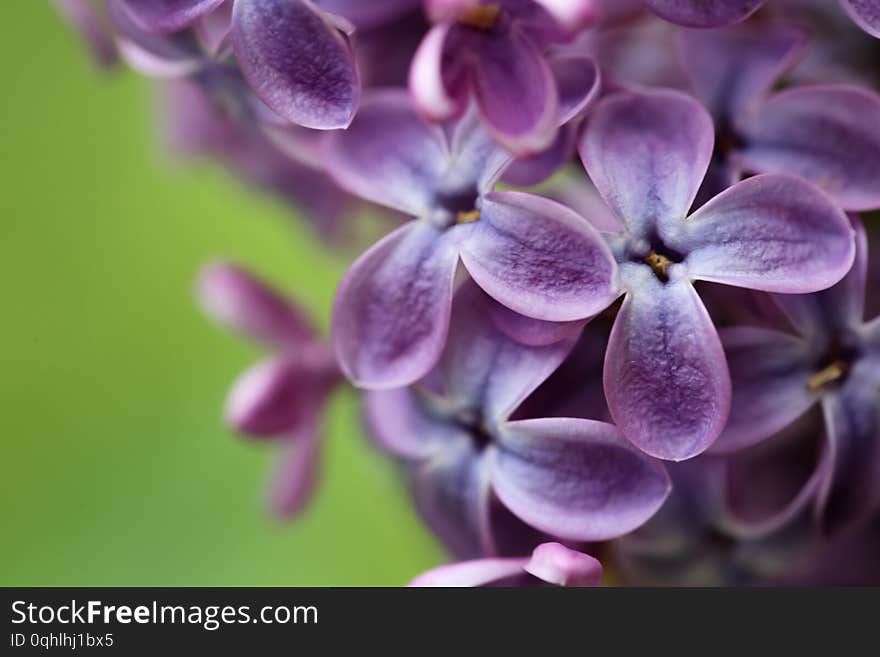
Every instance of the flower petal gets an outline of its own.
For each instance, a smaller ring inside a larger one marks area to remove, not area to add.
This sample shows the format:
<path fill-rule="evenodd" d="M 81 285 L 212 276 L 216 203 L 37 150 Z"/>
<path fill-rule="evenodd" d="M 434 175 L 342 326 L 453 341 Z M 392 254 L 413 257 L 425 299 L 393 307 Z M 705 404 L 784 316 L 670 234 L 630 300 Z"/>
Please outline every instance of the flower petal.
<path fill-rule="evenodd" d="M 768 91 L 783 73 L 797 61 L 806 46 L 806 35 L 800 30 L 785 25 L 774 25 L 758 28 L 749 25 L 715 30 L 682 30 L 678 35 L 683 64 L 691 79 L 696 94 L 717 121 L 728 124 L 737 119 Z"/>
<path fill-rule="evenodd" d="M 670 491 L 670 482 L 662 465 L 637 451 L 623 439 L 613 425 L 582 419 L 555 418 L 549 419 L 524 420 L 508 423 L 501 434 L 492 469 L 492 485 L 499 498 L 516 515 L 529 524 L 554 536 L 574 540 L 605 540 L 625 534 L 647 521 L 660 507 Z"/>
<path fill-rule="evenodd" d="M 605 359 L 604 382 L 607 402 L 613 418 L 625 436 L 643 451 L 659 458 L 678 461 L 696 456 L 710 446 L 720 434 L 729 414 L 731 394 L 729 374 L 720 340 L 709 316 L 692 285 L 685 280 L 671 281 L 665 285 L 646 267 L 639 266 L 636 279 L 627 295 L 613 327 Z"/>
<path fill-rule="evenodd" d="M 450 35 L 453 25 L 449 23 L 442 23 L 431 28 L 420 44 L 413 57 L 409 72 L 408 81 L 409 90 L 420 113 L 429 120 L 437 122 L 444 122 L 462 114 L 467 106 L 467 90 L 462 62 L 455 55 L 455 49 L 449 43 Z"/>
<path fill-rule="evenodd" d="M 600 195 L 635 236 L 644 237 L 659 223 L 684 217 L 693 202 L 709 163 L 713 148 L 714 130 L 710 116 L 695 100 L 681 93 L 662 90 L 643 93 L 619 93 L 600 101 L 590 116 L 580 146 L 580 155 L 587 170 Z"/>
<path fill-rule="evenodd" d="M 743 21 L 764 4 L 767 0 L 644 0 L 645 4 L 659 16 L 671 22 L 689 27 L 708 28 L 715 28 L 733 24 Z"/>
<path fill-rule="evenodd" d="M 523 567 L 527 560 L 523 558 L 488 558 L 461 562 L 438 567 L 421 574 L 411 581 L 407 586 L 414 587 L 472 587 L 485 586 L 523 574 Z"/>
<path fill-rule="evenodd" d="M 506 335 L 516 341 L 529 346 L 543 346 L 552 344 L 568 338 L 573 335 L 579 334 L 585 324 L 584 320 L 567 322 L 551 322 L 530 318 L 519 314 L 500 304 L 493 304 L 490 311 L 491 318 L 495 326 Z"/>
<path fill-rule="evenodd" d="M 461 258 L 474 280 L 495 299 L 518 313 L 538 319 L 561 322 L 588 318 L 605 309 L 619 294 L 615 263 L 608 246 L 596 230 L 584 219 L 568 208 L 548 199 L 520 192 L 494 192 L 483 198 L 480 207 L 480 219 L 469 226 L 462 242 Z"/>
<path fill-rule="evenodd" d="M 469 42 L 474 49 L 473 81 L 478 105 L 490 132 L 508 150 L 518 155 L 528 155 L 543 151 L 551 145 L 556 136 L 559 112 L 559 98 L 553 74 L 543 55 L 534 44 L 518 31 L 507 30 L 482 32 Z"/>
<path fill-rule="evenodd" d="M 540 545 L 534 550 L 531 557 L 524 567 L 527 572 L 545 582 L 559 586 L 590 587 L 600 585 L 603 572 L 601 563 L 592 556 L 573 550 L 558 543 L 553 542 Z"/>
<path fill-rule="evenodd" d="M 140 28 L 151 33 L 165 33 L 176 32 L 188 27 L 218 7 L 225 0 L 113 0 L 121 5 Z"/>
<path fill-rule="evenodd" d="M 451 329 L 440 365 L 445 394 L 455 406 L 476 412 L 491 426 L 503 422 L 563 361 L 573 346 L 577 336 L 569 335 L 561 341 L 542 346 L 528 346 L 514 341 L 497 328 L 491 318 L 491 301 L 474 283 L 465 283 L 456 295 Z"/>
<path fill-rule="evenodd" d="M 728 453 L 758 443 L 780 431 L 800 417 L 817 401 L 815 395 L 808 390 L 807 384 L 812 372 L 813 356 L 806 342 L 775 330 L 742 327 L 720 330 L 732 381 L 732 396 L 731 413 L 723 433 L 711 448 L 713 453 Z"/>
<path fill-rule="evenodd" d="M 880 96 L 863 88 L 847 85 L 818 85 L 794 88 L 781 92 L 762 105 L 742 129 L 746 144 L 738 153 L 739 160 L 746 170 L 762 173 L 789 173 L 801 176 L 824 190 L 845 209 L 858 211 L 880 208 L 880 119 Z"/>
<path fill-rule="evenodd" d="M 423 216 L 429 209 L 439 180 L 449 162 L 449 156 L 442 130 L 424 124 L 418 116 L 405 92 L 401 90 L 383 90 L 366 97 L 353 123 L 347 130 L 334 132 L 326 137 L 326 169 L 343 188 L 356 195 L 376 203 L 416 216 Z"/>
<path fill-rule="evenodd" d="M 436 363 L 441 353 L 448 329 L 458 251 L 450 236 L 425 221 L 411 221 L 390 234 L 357 259 L 340 283 L 334 303 L 333 318 L 333 337 L 339 361 L 345 374 L 359 387 L 381 389 L 405 386 L 424 376 Z"/>
<path fill-rule="evenodd" d="M 289 348 L 293 345 L 303 345 L 315 340 L 316 334 L 308 319 L 289 301 L 267 285 L 238 266 L 228 263 L 218 262 L 205 267 L 200 274 L 197 285 L 199 300 L 205 312 L 217 321 L 249 337 L 279 349 Z"/>
<path fill-rule="evenodd" d="M 601 87 L 601 76 L 598 66 L 592 58 L 586 56 L 573 54 L 555 55 L 549 62 L 558 89 L 560 105 L 559 110 L 559 121 L 560 125 L 567 123 L 583 113 L 587 108 L 597 97 Z"/>
<path fill-rule="evenodd" d="M 875 37 L 880 38 L 880 2 L 877 0 L 841 0 L 841 5 L 858 25 L 866 32 Z"/>
<path fill-rule="evenodd" d="M 63 17 L 78 31 L 88 45 L 97 64 L 108 69 L 118 63 L 118 54 L 116 45 L 113 40 L 111 30 L 103 14 L 99 12 L 90 0 L 54 0 L 54 4 Z"/>
<path fill-rule="evenodd" d="M 360 97 L 358 75 L 348 39 L 327 16 L 306 0 L 235 0 L 233 12 L 233 44 L 240 68 L 261 100 L 280 116 L 294 123 L 316 129 L 330 129 L 347 127 L 353 118 Z"/>
<path fill-rule="evenodd" d="M 279 517 L 290 518 L 302 512 L 311 500 L 315 492 L 318 478 L 318 463 L 320 456 L 320 423 L 316 417 L 314 422 L 307 423 L 296 430 L 285 442 L 269 484 L 268 495 L 268 503 L 272 512 Z"/>
<path fill-rule="evenodd" d="M 689 275 L 693 278 L 764 291 L 791 293 L 816 292 L 837 283 L 851 268 L 854 256 L 853 231 L 845 214 L 824 194 L 799 178 L 778 174 L 768 174 L 744 180 L 712 199 L 687 220 L 666 224 L 660 231 L 666 245 L 687 255 L 685 262 Z"/>
<path fill-rule="evenodd" d="M 539 5 L 557 21 L 559 25 L 569 32 L 575 34 L 594 23 L 598 19 L 599 9 L 595 0 L 533 0 Z"/>

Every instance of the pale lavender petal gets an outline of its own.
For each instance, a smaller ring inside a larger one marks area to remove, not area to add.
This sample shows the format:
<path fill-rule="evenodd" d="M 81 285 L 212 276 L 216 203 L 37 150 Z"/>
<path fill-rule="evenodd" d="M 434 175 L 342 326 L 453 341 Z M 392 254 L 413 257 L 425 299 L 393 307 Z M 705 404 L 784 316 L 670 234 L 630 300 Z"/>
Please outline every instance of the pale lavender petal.
<path fill-rule="evenodd" d="M 746 170 L 762 173 L 791 173 L 805 178 L 825 191 L 845 209 L 857 211 L 880 208 L 880 109 L 880 96 L 868 90 L 849 85 L 818 85 L 793 88 L 777 94 L 760 106 L 742 129 L 745 145 L 738 153 L 739 161 Z"/>
<path fill-rule="evenodd" d="M 591 114 L 580 147 L 581 158 L 600 195 L 635 236 L 644 237 L 658 224 L 684 217 L 693 202 L 712 155 L 714 130 L 710 116 L 695 100 L 681 93 L 663 90 L 644 93 L 620 93 L 600 101 Z"/>
<path fill-rule="evenodd" d="M 408 80 L 409 89 L 420 113 L 428 119 L 437 122 L 444 122 L 462 114 L 467 105 L 467 87 L 465 83 L 464 62 L 455 58 L 455 54 L 447 43 L 453 25 L 445 22 L 432 28 L 424 38 L 412 59 Z"/>
<path fill-rule="evenodd" d="M 746 19 L 766 2 L 766 0 L 644 0 L 645 4 L 658 15 L 669 21 L 683 26 L 703 28 L 716 28 L 740 22 Z"/>
<path fill-rule="evenodd" d="M 450 235 L 419 219 L 408 223 L 394 231 L 366 252 L 351 266 L 337 290 L 333 313 L 333 336 L 339 361 L 344 372 L 357 385 L 365 388 L 384 389 L 405 386 L 424 376 L 437 363 L 447 335 L 458 251 Z"/>
<path fill-rule="evenodd" d="M 567 123 L 583 113 L 597 97 L 601 87 L 601 76 L 598 66 L 592 58 L 580 55 L 569 54 L 553 56 L 549 61 L 556 83 L 559 95 L 559 124 Z"/>
<path fill-rule="evenodd" d="M 731 395 L 729 374 L 719 337 L 706 310 L 690 282 L 681 279 L 664 284 L 646 267 L 640 267 L 615 321 L 606 355 L 604 378 L 606 397 L 613 418 L 625 436 L 643 451 L 659 458 L 677 461 L 693 457 L 707 449 L 721 433 L 729 413 Z"/>
<path fill-rule="evenodd" d="M 768 174 L 750 178 L 735 185 L 708 202 L 687 220 L 668 223 L 661 227 L 661 236 L 667 246 L 687 255 L 685 262 L 689 277 L 730 285 L 773 292 L 804 293 L 825 289 L 841 280 L 852 266 L 854 255 L 853 231 L 846 215 L 822 192 L 797 177 L 779 174 Z"/>
<path fill-rule="evenodd" d="M 508 423 L 504 428 L 494 455 L 491 484 L 499 498 L 513 513 L 529 524 L 554 536 L 574 540 L 605 540 L 625 534 L 647 521 L 660 507 L 672 488 L 662 464 L 635 450 L 612 425 L 588 420 L 562 418 L 526 420 Z"/>
<path fill-rule="evenodd" d="M 307 423 L 288 436 L 271 477 L 267 494 L 269 507 L 275 515 L 286 518 L 294 516 L 302 512 L 311 500 L 316 490 L 321 443 L 319 431 L 320 423 L 316 417 L 314 422 Z"/>
<path fill-rule="evenodd" d="M 558 24 L 571 34 L 575 34 L 596 22 L 600 12 L 596 0 L 533 0 L 556 20 Z"/>
<path fill-rule="evenodd" d="M 840 0 L 841 4 L 854 21 L 866 32 L 875 37 L 880 38 L 880 2 L 877 0 Z"/>
<path fill-rule="evenodd" d="M 450 158 L 454 165 L 446 173 L 446 184 L 451 187 L 476 184 L 477 191 L 481 194 L 487 193 L 493 189 L 500 176 L 505 172 L 513 160 L 513 156 L 501 147 L 487 130 L 475 106 L 471 105 L 470 109 L 458 120 L 452 129 L 450 139 Z"/>
<path fill-rule="evenodd" d="M 410 461 L 423 460 L 456 441 L 463 442 L 469 440 L 466 431 L 433 412 L 430 407 L 431 393 L 417 388 L 410 387 L 391 390 L 369 391 L 364 395 L 364 415 L 370 436 L 379 447 L 393 455 Z"/>
<path fill-rule="evenodd" d="M 234 0 L 225 0 L 218 8 L 201 18 L 194 26 L 195 31 L 200 42 L 208 53 L 216 55 L 229 44 L 232 26 L 232 13 Z"/>
<path fill-rule="evenodd" d="M 856 367 L 840 389 L 823 396 L 823 408 L 828 435 L 829 475 L 819 494 L 819 510 L 823 528 L 831 535 L 867 521 L 880 509 L 880 411 L 880 383 L 867 370 L 877 362 L 862 362 L 862 368 Z"/>
<path fill-rule="evenodd" d="M 803 335 L 817 341 L 826 340 L 833 334 L 843 334 L 859 330 L 863 322 L 865 311 L 866 287 L 868 268 L 868 245 L 866 232 L 861 222 L 856 216 L 850 216 L 856 234 L 855 245 L 856 254 L 853 266 L 842 280 L 831 288 L 813 294 L 781 295 L 773 295 L 772 299 L 797 330 Z"/>
<path fill-rule="evenodd" d="M 523 558 L 489 558 L 467 561 L 438 567 L 421 574 L 411 581 L 407 586 L 414 587 L 476 587 L 490 585 L 495 582 L 502 581 L 522 574 L 524 565 L 528 561 Z"/>
<path fill-rule="evenodd" d="M 615 262 L 607 245 L 595 229 L 584 219 L 568 208 L 548 199 L 519 192 L 493 192 L 482 199 L 479 220 L 465 228 L 461 254 L 462 260 L 474 280 L 495 299 L 518 313 L 538 319 L 561 322 L 583 319 L 593 316 L 611 304 L 619 294 Z"/>
<path fill-rule="evenodd" d="M 443 133 L 439 128 L 428 126 L 421 121 L 407 95 L 401 90 L 383 90 L 366 97 L 352 125 L 346 131 L 338 131 L 328 135 L 326 145 L 326 166 L 328 171 L 343 188 L 356 195 L 379 204 L 416 216 L 422 216 L 430 209 L 437 183 L 449 162 L 449 155 Z"/>
<path fill-rule="evenodd" d="M 553 74 L 543 55 L 531 41 L 517 31 L 486 31 L 470 41 L 474 51 L 473 81 L 478 105 L 490 132 L 506 148 L 517 155 L 528 155 L 543 151 L 551 145 L 556 136 L 559 113 L 559 97 Z"/>
<path fill-rule="evenodd" d="M 307 0 L 235 0 L 233 14 L 233 43 L 239 66 L 260 99 L 279 115 L 294 123 L 316 129 L 344 128 L 350 124 L 359 101 L 359 86 L 358 75 L 348 38 L 331 20 Z"/>
<path fill-rule="evenodd" d="M 491 318 L 491 300 L 471 282 L 462 286 L 456 295 L 451 329 L 440 365 L 446 395 L 456 406 L 479 413 L 489 426 L 503 422 L 528 395 L 538 387 L 564 360 L 576 340 L 577 335 L 570 335 L 561 341 L 541 346 L 529 346 L 514 341 L 497 328 Z"/>
<path fill-rule="evenodd" d="M 540 544 L 534 551 L 531 557 L 524 567 L 527 572 L 545 582 L 559 586 L 591 587 L 600 585 L 603 572 L 601 564 L 598 560 L 591 556 L 571 549 L 557 542 Z"/>
<path fill-rule="evenodd" d="M 158 33 L 167 33 L 179 31 L 189 26 L 218 7 L 225 0 L 111 0 L 119 3 L 140 28 L 147 32 Z"/>
<path fill-rule="evenodd" d="M 788 426 L 809 409 L 817 400 L 816 395 L 809 391 L 807 384 L 812 374 L 813 356 L 809 344 L 798 338 L 770 329 L 741 327 L 721 330 L 720 334 L 724 346 L 732 382 L 732 397 L 731 412 L 725 430 L 711 448 L 713 453 L 725 453 L 735 451 L 762 441 Z"/>
<path fill-rule="evenodd" d="M 737 119 L 767 92 L 784 72 L 798 60 L 806 45 L 806 35 L 800 30 L 787 26 L 755 27 L 748 25 L 716 30 L 681 30 L 679 39 L 683 65 L 690 77 L 696 94 L 717 121 L 729 122 Z"/>
<path fill-rule="evenodd" d="M 573 335 L 579 334 L 586 322 L 585 320 L 565 322 L 551 322 L 530 318 L 519 314 L 500 304 L 493 304 L 490 310 L 491 319 L 496 327 L 513 340 L 529 346 L 546 346 L 567 339 Z"/>

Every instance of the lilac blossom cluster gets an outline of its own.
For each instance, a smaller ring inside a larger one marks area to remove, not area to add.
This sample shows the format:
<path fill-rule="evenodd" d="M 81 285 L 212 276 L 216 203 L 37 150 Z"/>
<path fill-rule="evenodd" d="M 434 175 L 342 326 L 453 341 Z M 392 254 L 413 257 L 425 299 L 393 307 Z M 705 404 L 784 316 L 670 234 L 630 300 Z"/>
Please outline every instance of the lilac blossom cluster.
<path fill-rule="evenodd" d="M 269 355 L 242 375 L 227 398 L 226 420 L 238 433 L 278 442 L 281 455 L 269 492 L 273 511 L 289 517 L 303 510 L 316 485 L 325 402 L 343 384 L 361 390 L 365 430 L 376 446 L 400 464 L 418 513 L 455 561 L 414 578 L 414 586 L 599 585 L 604 567 L 614 584 L 880 583 L 880 293 L 874 288 L 880 265 L 871 237 L 880 199 L 880 0 L 56 0 L 105 67 L 121 62 L 163 82 L 171 144 L 181 152 L 217 157 L 239 176 L 288 202 L 337 250 L 361 249 L 336 290 L 330 338 L 321 337 L 294 302 L 233 263 L 212 263 L 199 277 L 199 298 L 209 315 L 265 346 Z M 366 249 L 357 238 L 364 208 L 379 208 L 388 234 Z"/>

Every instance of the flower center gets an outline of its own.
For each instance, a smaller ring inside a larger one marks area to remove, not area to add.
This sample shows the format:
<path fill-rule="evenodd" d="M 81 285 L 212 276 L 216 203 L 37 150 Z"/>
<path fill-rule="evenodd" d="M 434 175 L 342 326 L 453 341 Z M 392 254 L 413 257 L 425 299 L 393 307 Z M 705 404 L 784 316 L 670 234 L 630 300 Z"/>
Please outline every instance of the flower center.
<path fill-rule="evenodd" d="M 850 366 L 846 361 L 838 360 L 833 362 L 823 369 L 813 375 L 808 379 L 807 386 L 808 391 L 813 392 L 817 392 L 835 382 L 842 380 L 848 373 Z"/>
<path fill-rule="evenodd" d="M 474 222 L 480 220 L 480 212 L 478 208 L 479 195 L 475 186 L 466 187 L 438 192 L 435 196 L 433 201 L 432 222 L 442 228 L 448 228 L 457 224 Z"/>
<path fill-rule="evenodd" d="M 494 437 L 487 429 L 485 424 L 479 415 L 471 412 L 467 412 L 460 415 L 456 420 L 457 424 L 467 432 L 471 439 L 472 445 L 475 451 L 481 452 L 491 445 L 494 441 Z"/>
<path fill-rule="evenodd" d="M 477 208 L 469 211 L 458 211 L 456 218 L 456 223 L 471 223 L 479 220 L 480 216 L 480 212 Z"/>
<path fill-rule="evenodd" d="M 674 263 L 671 259 L 664 255 L 652 250 L 644 259 L 645 263 L 650 266 L 656 276 L 663 282 L 668 282 L 668 268 Z"/>
<path fill-rule="evenodd" d="M 843 382 L 849 374 L 854 363 L 859 357 L 858 345 L 846 337 L 836 336 L 830 342 L 826 354 L 818 364 L 815 372 L 808 380 L 806 386 L 807 390 L 812 393 L 817 393 L 833 385 Z"/>
<path fill-rule="evenodd" d="M 477 4 L 469 6 L 459 15 L 458 22 L 465 26 L 477 29 L 488 30 L 496 25 L 501 9 L 500 3 L 489 3 L 487 4 Z"/>

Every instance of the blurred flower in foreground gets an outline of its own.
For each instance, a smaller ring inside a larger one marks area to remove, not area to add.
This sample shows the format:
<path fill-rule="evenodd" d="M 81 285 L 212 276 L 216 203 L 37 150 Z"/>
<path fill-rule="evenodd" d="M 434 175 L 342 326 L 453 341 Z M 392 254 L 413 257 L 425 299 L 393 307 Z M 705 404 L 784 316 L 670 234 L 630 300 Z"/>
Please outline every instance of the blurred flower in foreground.
<path fill-rule="evenodd" d="M 478 559 L 435 568 L 417 577 L 408 585 L 414 587 L 542 586 L 550 585 L 578 587 L 600 586 L 602 575 L 602 566 L 596 559 L 586 554 L 572 550 L 558 543 L 544 543 L 536 547 L 529 558 Z"/>
<path fill-rule="evenodd" d="M 202 306 L 215 320 L 268 347 L 273 354 L 241 375 L 230 392 L 226 407 L 226 421 L 236 431 L 250 436 L 273 439 L 282 444 L 282 454 L 269 491 L 271 508 L 280 515 L 293 515 L 301 511 L 310 499 L 317 475 L 322 417 L 327 400 L 342 379 L 330 349 L 316 334 L 298 309 L 288 301 L 243 270 L 233 265 L 220 263 L 205 268 L 199 278 L 198 291 Z"/>

